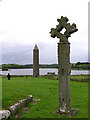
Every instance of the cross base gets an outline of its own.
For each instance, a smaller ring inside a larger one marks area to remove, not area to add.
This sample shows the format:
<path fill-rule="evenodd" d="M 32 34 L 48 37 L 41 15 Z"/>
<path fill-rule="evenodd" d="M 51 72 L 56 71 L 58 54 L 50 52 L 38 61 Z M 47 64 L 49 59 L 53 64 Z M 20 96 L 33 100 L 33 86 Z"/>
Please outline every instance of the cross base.
<path fill-rule="evenodd" d="M 71 117 L 75 115 L 76 115 L 76 113 L 80 110 L 76 109 L 71 109 L 67 112 L 68 111 L 60 111 L 60 109 L 57 110 L 52 113 L 57 114 L 65 115 L 67 117 Z"/>

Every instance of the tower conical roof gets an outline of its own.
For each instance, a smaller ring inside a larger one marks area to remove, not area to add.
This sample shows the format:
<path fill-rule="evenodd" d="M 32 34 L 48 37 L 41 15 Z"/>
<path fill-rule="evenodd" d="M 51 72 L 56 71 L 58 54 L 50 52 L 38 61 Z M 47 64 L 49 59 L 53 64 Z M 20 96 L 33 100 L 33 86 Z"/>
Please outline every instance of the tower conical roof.
<path fill-rule="evenodd" d="M 35 45 L 34 49 L 37 50 L 38 50 L 38 48 L 36 44 Z"/>

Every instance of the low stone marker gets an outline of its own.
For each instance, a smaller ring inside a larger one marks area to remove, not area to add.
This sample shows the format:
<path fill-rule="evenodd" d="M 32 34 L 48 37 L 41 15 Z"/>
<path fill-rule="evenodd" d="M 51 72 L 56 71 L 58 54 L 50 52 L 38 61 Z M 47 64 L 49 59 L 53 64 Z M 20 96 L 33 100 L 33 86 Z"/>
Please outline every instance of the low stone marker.
<path fill-rule="evenodd" d="M 8 119 L 10 115 L 10 111 L 8 110 L 4 110 L 0 111 L 0 120 L 4 119 Z"/>
<path fill-rule="evenodd" d="M 31 95 L 30 94 L 27 98 L 20 100 L 16 103 L 8 108 L 8 110 L 0 110 L 0 120 L 4 120 L 9 119 L 9 118 L 11 114 L 15 115 L 16 120 L 17 119 L 21 117 L 22 115 L 17 112 L 17 110 L 21 107 L 23 108 L 21 109 L 25 112 L 29 110 L 29 107 L 25 106 L 27 105 L 27 103 L 31 102 L 35 101 L 33 102 L 40 101 L 40 99 L 33 99 L 33 96 Z M 36 103 L 35 102 L 35 104 L 36 104 Z"/>
<path fill-rule="evenodd" d="M 55 72 L 47 72 L 47 75 L 50 76 L 54 76 L 55 74 Z"/>
<path fill-rule="evenodd" d="M 25 105 L 31 101 L 33 101 L 33 97 L 34 96 L 30 95 L 28 97 L 22 100 L 18 100 L 20 101 L 16 103 L 8 108 L 8 110 L 0 110 L 0 120 L 7 119 L 9 118 L 11 114 L 16 114 L 18 109 L 21 107 L 27 106 Z"/>
<path fill-rule="evenodd" d="M 18 108 L 26 106 L 26 104 L 33 100 L 33 99 L 32 95 L 29 95 L 28 98 L 22 99 L 24 100 L 19 100 L 19 102 L 14 104 L 14 105 L 9 107 L 9 111 L 14 114 L 16 114 L 16 113 L 18 109 Z"/>

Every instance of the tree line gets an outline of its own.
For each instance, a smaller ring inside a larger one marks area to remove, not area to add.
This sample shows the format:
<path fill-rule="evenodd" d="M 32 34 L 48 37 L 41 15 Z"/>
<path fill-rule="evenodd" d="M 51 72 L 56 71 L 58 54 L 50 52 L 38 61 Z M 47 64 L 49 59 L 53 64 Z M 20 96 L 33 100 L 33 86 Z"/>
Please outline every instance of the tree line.
<path fill-rule="evenodd" d="M 0 64 L 0 68 L 2 68 L 2 70 L 15 69 L 22 69 L 29 68 L 33 68 L 33 64 L 20 65 L 18 64 L 2 64 L 1 66 Z M 90 70 L 90 63 L 88 62 L 78 62 L 76 63 L 71 63 L 71 69 L 75 69 L 80 70 L 78 69 Z M 58 68 L 58 64 L 41 64 L 40 63 L 39 68 Z"/>

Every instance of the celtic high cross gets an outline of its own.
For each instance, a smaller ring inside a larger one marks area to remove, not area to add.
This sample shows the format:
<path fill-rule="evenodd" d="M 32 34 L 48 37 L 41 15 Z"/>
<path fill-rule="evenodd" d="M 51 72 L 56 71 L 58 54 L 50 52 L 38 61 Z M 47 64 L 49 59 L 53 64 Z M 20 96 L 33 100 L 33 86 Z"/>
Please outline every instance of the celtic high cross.
<path fill-rule="evenodd" d="M 68 38 L 70 37 L 72 33 L 76 32 L 78 29 L 76 28 L 76 24 L 73 23 L 72 25 L 69 23 L 67 22 L 69 21 L 67 17 L 65 17 L 61 16 L 61 19 L 57 19 L 57 20 L 59 23 L 60 24 L 56 25 L 56 28 L 52 28 L 50 32 L 51 36 L 51 37 L 56 38 L 54 37 L 60 38 L 60 40 L 58 44 L 58 69 L 59 85 L 59 110 L 58 108 L 57 113 L 69 114 L 71 116 L 73 116 L 73 113 L 75 113 L 78 111 L 75 109 L 72 110 L 70 104 L 70 78 L 71 67 L 70 60 L 70 43 L 68 42 Z M 61 32 L 63 29 L 64 27 L 66 30 L 63 35 Z"/>

